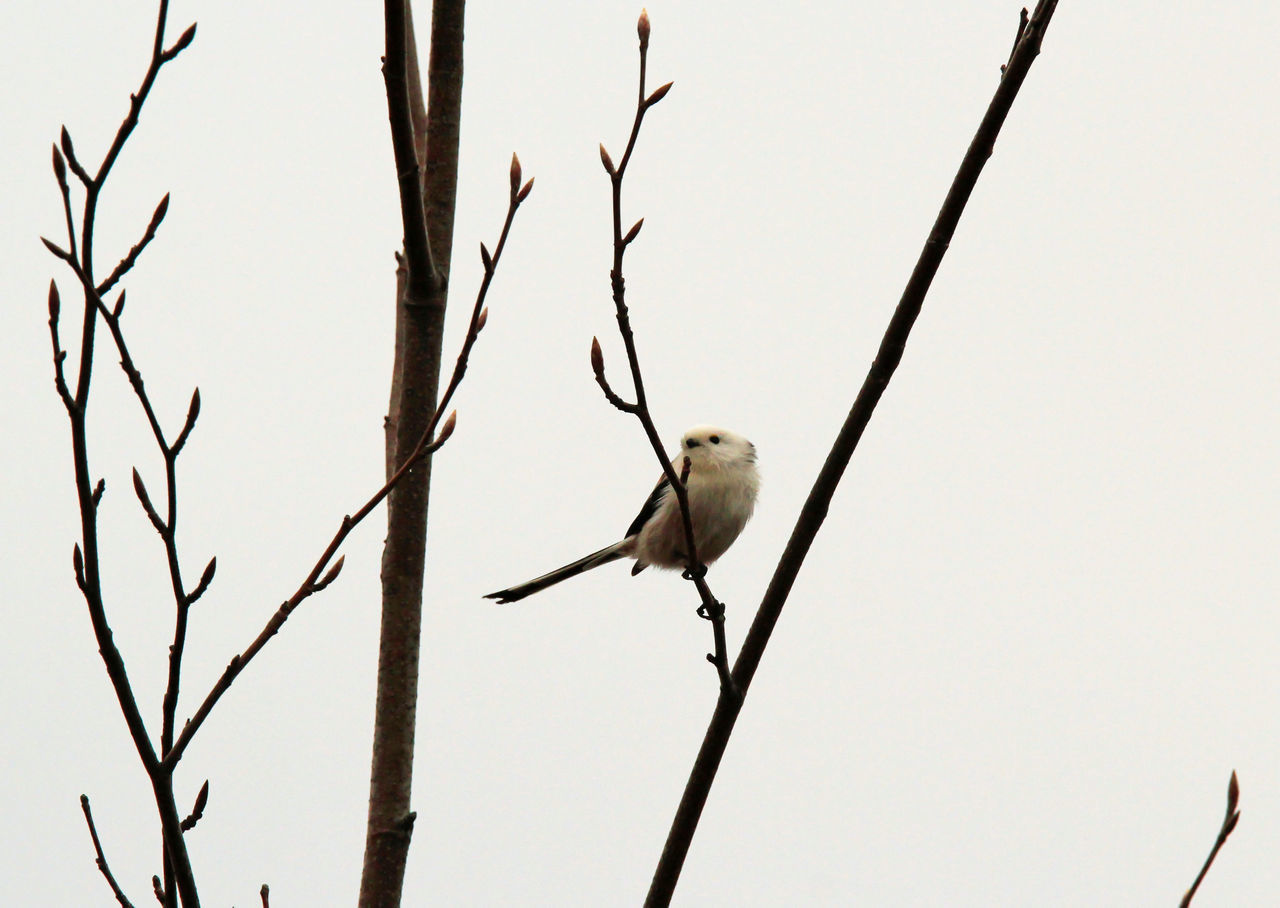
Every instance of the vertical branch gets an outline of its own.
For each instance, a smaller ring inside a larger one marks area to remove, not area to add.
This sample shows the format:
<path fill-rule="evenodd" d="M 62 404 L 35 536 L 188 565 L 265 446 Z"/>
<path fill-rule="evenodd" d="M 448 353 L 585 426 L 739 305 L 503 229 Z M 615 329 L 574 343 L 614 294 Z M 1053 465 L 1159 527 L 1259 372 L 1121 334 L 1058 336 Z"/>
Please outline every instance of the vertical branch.
<path fill-rule="evenodd" d="M 648 907 L 669 905 L 703 808 L 754 673 L 806 555 L 825 518 L 830 501 L 875 408 L 903 355 L 905 344 L 970 195 L 993 149 L 995 140 L 1034 59 L 1056 7 L 1056 0 L 1041 0 L 1024 28 L 990 105 L 966 153 L 886 331 L 876 357 L 806 501 L 734 665 L 732 677 L 739 696 L 721 694 L 675 816 L 645 902 Z"/>
<path fill-rule="evenodd" d="M 463 54 L 464 0 L 434 0 L 425 135 L 421 123 L 421 80 L 409 50 L 416 47 L 410 0 L 384 0 L 387 55 L 384 64 L 405 231 L 403 291 L 397 299 L 395 367 L 387 425 L 387 472 L 404 464 L 437 406 L 457 178 Z M 359 905 L 390 906 L 399 904 L 414 814 L 410 810 L 420 647 L 422 592 L 430 470 L 429 458 L 415 465 L 388 498 L 388 536 L 382 560 L 382 611 L 368 821 Z M 423 279 L 428 260 L 434 277 L 429 286 Z M 425 148 L 425 160 L 419 160 L 419 148 Z M 416 210 L 421 210 L 422 236 Z"/>
<path fill-rule="evenodd" d="M 616 318 L 627 356 L 635 395 L 635 404 L 626 403 L 612 391 L 604 376 L 603 355 L 597 340 L 593 338 L 591 359 L 596 378 L 606 397 L 618 410 L 637 416 L 675 496 L 681 514 L 688 558 L 685 577 L 694 583 L 702 602 L 697 613 L 712 624 L 714 652 L 707 657 L 717 670 L 723 694 L 737 696 L 729 669 L 724 627 L 725 607 L 713 595 L 705 579 L 706 570 L 699 560 L 684 476 L 679 476 L 669 461 L 649 409 L 633 331 L 625 298 L 623 263 L 626 249 L 638 236 L 643 224 L 641 218 L 624 235 L 622 231 L 621 202 L 623 183 L 646 112 L 664 98 L 673 85 L 669 81 L 646 96 L 647 52 L 652 27 L 647 12 L 643 10 L 636 25 L 639 41 L 639 74 L 636 108 L 633 124 L 621 162 L 616 167 L 603 144 L 599 147 L 601 161 L 611 180 L 613 256 L 610 278 Z"/>
<path fill-rule="evenodd" d="M 1180 908 L 1189 908 L 1194 897 L 1221 849 L 1237 825 L 1241 814 L 1238 809 L 1239 795 L 1239 787 L 1236 774 L 1233 770 L 1229 781 L 1226 812 L 1213 846 L 1193 883 L 1180 902 Z"/>
<path fill-rule="evenodd" d="M 159 0 L 151 57 L 139 88 L 130 97 L 129 109 L 94 175 L 79 163 L 69 132 L 64 127 L 60 139 L 63 157 L 54 151 L 54 170 L 62 193 L 69 243 L 66 252 L 46 240 L 46 246 L 73 268 L 82 285 L 84 301 L 76 389 L 72 397 L 64 379 L 57 332 L 58 307 L 51 297 L 50 316 L 58 390 L 67 409 L 71 428 L 74 476 L 81 521 L 81 544 L 76 545 L 73 558 L 77 584 L 85 600 L 99 650 L 137 752 L 152 785 L 163 832 L 168 904 L 176 905 L 179 895 L 186 906 L 198 906 L 199 900 L 174 801 L 171 771 L 163 765 L 145 726 L 121 656 L 108 623 L 102 590 L 97 514 L 102 485 L 91 483 L 88 449 L 87 413 L 92 379 L 96 326 L 99 313 L 109 316 L 119 346 L 118 321 L 122 300 L 113 314 L 106 311 L 94 281 L 94 230 L 100 194 L 114 165 L 137 124 L 139 114 L 163 65 L 177 57 L 194 39 L 195 25 L 190 26 L 170 48 L 164 45 L 169 0 Z M 130 270 L 154 234 L 167 209 L 167 196 L 157 209 L 141 241 L 123 257 L 102 287 L 110 286 Z M 66 177 L 66 164 L 80 181 L 85 193 L 78 243 Z M 164 441 L 135 369 L 128 363 L 126 368 L 163 450 Z M 173 496 L 168 502 L 169 527 L 175 522 Z"/>

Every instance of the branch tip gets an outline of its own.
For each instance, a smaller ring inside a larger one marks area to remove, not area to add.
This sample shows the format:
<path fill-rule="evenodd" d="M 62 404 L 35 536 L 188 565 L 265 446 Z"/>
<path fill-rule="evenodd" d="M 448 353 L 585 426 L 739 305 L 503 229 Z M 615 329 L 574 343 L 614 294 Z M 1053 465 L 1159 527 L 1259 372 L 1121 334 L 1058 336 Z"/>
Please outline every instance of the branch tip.
<path fill-rule="evenodd" d="M 71 260 L 69 253 L 53 242 L 45 237 L 40 237 L 41 241 L 50 252 L 59 258 L 67 261 Z"/>
<path fill-rule="evenodd" d="M 643 7 L 637 22 L 637 31 L 641 50 L 647 49 L 650 36 L 651 26 L 649 17 L 646 8 Z"/>
<path fill-rule="evenodd" d="M 513 151 L 510 169 L 510 190 L 513 195 L 517 194 L 521 184 L 522 172 L 521 166 L 517 154 Z"/>
<path fill-rule="evenodd" d="M 602 142 L 599 147 L 601 160 L 604 167 L 611 177 L 616 175 L 616 171 L 612 159 Z"/>
<path fill-rule="evenodd" d="M 644 219 L 640 218 L 630 229 L 623 239 L 623 245 L 629 245 L 637 237 L 644 223 Z"/>
<path fill-rule="evenodd" d="M 518 204 L 523 202 L 527 198 L 530 193 L 534 183 L 534 178 L 531 177 L 524 185 L 516 196 L 516 203 Z"/>
<path fill-rule="evenodd" d="M 477 317 L 477 322 L 475 330 L 477 335 L 481 331 L 482 331 L 487 323 L 489 309 L 488 311 L 488 306 L 484 306 Z"/>
<path fill-rule="evenodd" d="M 55 143 L 52 147 L 52 164 L 57 181 L 64 190 L 67 186 L 66 173 L 66 165 L 62 154 Z"/>
<path fill-rule="evenodd" d="M 118 320 L 122 313 L 125 306 L 126 295 L 126 291 L 122 290 L 116 304 L 112 310 L 112 317 Z"/>
<path fill-rule="evenodd" d="M 457 419 L 457 412 L 455 408 L 449 415 L 440 430 L 433 445 L 437 448 L 444 444 L 453 433 L 456 427 Z"/>
<path fill-rule="evenodd" d="M 60 309 L 60 296 L 55 282 L 51 278 L 48 297 L 48 307 L 51 323 L 56 323 L 59 317 Z"/>
<path fill-rule="evenodd" d="M 656 104 L 664 98 L 673 86 L 673 82 L 668 82 L 653 91 L 644 103 L 645 107 L 650 107 Z"/>
<path fill-rule="evenodd" d="M 194 39 L 198 24 L 194 23 L 186 29 L 172 47 L 163 53 L 161 57 L 162 61 L 167 61 L 171 60 L 188 47 Z"/>
<path fill-rule="evenodd" d="M 492 257 L 484 242 L 480 242 L 480 248 L 483 267 L 486 273 L 491 273 L 493 270 L 493 264 Z"/>
<path fill-rule="evenodd" d="M 594 374 L 600 379 L 603 379 L 604 365 L 602 350 L 597 337 L 593 336 L 590 352 L 590 360 Z"/>

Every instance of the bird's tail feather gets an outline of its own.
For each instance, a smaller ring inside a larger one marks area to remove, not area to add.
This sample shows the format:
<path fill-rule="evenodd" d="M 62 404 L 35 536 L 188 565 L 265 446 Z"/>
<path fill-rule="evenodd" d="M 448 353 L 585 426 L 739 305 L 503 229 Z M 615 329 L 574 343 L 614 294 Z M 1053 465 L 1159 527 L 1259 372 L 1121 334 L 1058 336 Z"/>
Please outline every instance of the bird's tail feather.
<path fill-rule="evenodd" d="M 603 565 L 627 556 L 630 552 L 631 539 L 618 542 L 562 567 L 526 582 L 507 589 L 488 594 L 483 598 L 494 599 L 501 603 L 515 602 L 567 579 L 599 566 Z"/>

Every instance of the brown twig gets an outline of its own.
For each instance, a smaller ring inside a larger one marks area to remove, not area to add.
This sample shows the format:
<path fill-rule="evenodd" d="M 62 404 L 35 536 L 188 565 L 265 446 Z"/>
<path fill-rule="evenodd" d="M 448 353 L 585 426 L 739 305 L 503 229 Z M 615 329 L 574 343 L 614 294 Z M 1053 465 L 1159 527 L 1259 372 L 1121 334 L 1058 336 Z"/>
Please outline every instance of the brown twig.
<path fill-rule="evenodd" d="M 1229 782 L 1225 816 L 1212 849 L 1193 883 L 1180 902 L 1180 908 L 1188 908 L 1193 898 L 1221 849 L 1235 828 L 1240 818 L 1240 813 L 1237 808 L 1239 800 L 1239 788 L 1237 776 L 1233 769 Z"/>
<path fill-rule="evenodd" d="M 1025 28 L 988 109 L 971 142 L 883 338 L 876 357 L 806 501 L 731 672 L 738 696 L 719 698 L 674 819 L 646 899 L 646 906 L 669 905 L 696 827 L 746 694 L 771 634 L 805 558 L 827 514 L 830 501 L 869 420 L 903 355 L 905 344 L 974 186 L 993 150 L 995 140 L 1036 55 L 1057 4 L 1055 0 L 1040 0 Z"/>
<path fill-rule="evenodd" d="M 385 36 L 385 54 L 382 68 L 388 104 L 392 143 L 397 174 L 404 232 L 404 252 L 408 275 L 404 298 L 407 305 L 424 305 L 436 295 L 441 283 L 441 276 L 436 268 L 429 239 L 421 185 L 421 173 L 415 140 L 408 82 L 406 18 L 409 13 L 405 0 L 384 0 Z"/>
<path fill-rule="evenodd" d="M 124 908 L 133 908 L 132 903 L 125 895 L 115 879 L 108 865 L 91 812 L 89 798 L 82 793 L 80 800 L 83 814 L 87 823 L 96 856 L 96 864 L 107 882 L 119 904 Z"/>
<path fill-rule="evenodd" d="M 207 805 L 209 793 L 209 781 L 206 780 L 199 791 L 191 813 L 182 821 L 181 827 L 184 832 L 188 831 L 194 828 L 203 816 L 204 809 Z"/>
<path fill-rule="evenodd" d="M 262 908 L 269 908 L 269 887 L 265 882 L 260 889 L 260 896 Z"/>
<path fill-rule="evenodd" d="M 437 434 L 436 430 L 466 372 L 470 354 L 487 319 L 485 300 L 508 237 L 516 212 L 531 190 L 533 179 L 520 186 L 518 161 L 513 154 L 513 187 L 509 196 L 509 205 L 498 243 L 487 265 L 473 308 L 466 335 L 447 388 L 419 441 L 402 465 L 355 513 L 344 517 L 330 542 L 294 594 L 280 606 L 253 642 L 240 654 L 232 658 L 221 676 L 165 755 L 164 765 L 171 767 L 177 763 L 185 749 L 218 700 L 248 663 L 280 629 L 293 611 L 307 598 L 323 589 L 335 579 L 343 564 L 341 557 L 330 566 L 333 558 L 351 531 L 367 517 L 414 467 L 436 451 L 448 440 L 456 425 L 456 413 L 451 413 Z"/>
<path fill-rule="evenodd" d="M 70 419 L 76 491 L 81 518 L 82 544 L 76 544 L 74 562 L 77 585 L 83 594 L 103 662 L 142 763 L 151 781 L 163 830 L 167 904 L 176 905 L 179 894 L 187 908 L 200 904 L 173 794 L 171 773 L 163 767 L 144 724 L 122 657 L 114 643 L 103 600 L 99 559 L 97 511 L 104 484 L 92 484 L 89 471 L 87 413 L 92 378 L 96 327 L 102 300 L 93 280 L 94 232 L 99 201 L 107 178 L 138 121 L 138 117 L 162 66 L 176 58 L 194 39 L 195 25 L 190 26 L 171 48 L 164 45 L 169 0 L 159 0 L 150 60 L 139 89 L 131 95 L 129 108 L 94 175 L 81 164 L 65 126 L 61 133 L 61 150 L 53 149 L 53 165 L 62 198 L 68 238 L 66 251 L 46 240 L 46 246 L 73 267 L 85 291 L 77 374 L 74 395 L 66 383 L 61 362 L 66 358 L 57 333 L 58 305 L 55 291 L 51 292 L 50 313 L 56 385 Z M 68 165 L 84 187 L 85 196 L 78 239 L 66 175 Z M 116 279 L 135 262 L 145 241 L 123 259 L 125 267 L 113 273 Z M 152 218 L 152 234 L 163 214 L 164 202 Z M 114 311 L 117 318 L 122 308 L 122 299 Z M 153 411 L 147 416 L 157 430 Z"/>
<path fill-rule="evenodd" d="M 724 629 L 724 606 L 713 595 L 705 579 L 706 570 L 698 558 L 686 485 L 669 461 L 649 410 L 633 332 L 625 299 L 625 282 L 622 269 L 626 249 L 637 236 L 643 224 L 642 218 L 624 234 L 622 230 L 621 197 L 623 182 L 646 112 L 665 97 L 673 83 L 668 82 L 646 96 L 647 52 L 650 34 L 650 23 L 647 12 L 642 11 L 637 24 L 639 43 L 639 76 L 636 109 L 632 127 L 621 162 L 616 165 L 602 143 L 599 150 L 602 164 L 611 179 L 612 201 L 613 256 L 610 278 L 617 322 L 625 347 L 635 394 L 635 403 L 629 403 L 616 394 L 605 379 L 603 356 L 597 338 L 592 338 L 591 361 L 596 380 L 610 403 L 619 410 L 637 416 L 675 496 L 681 512 L 688 559 L 685 577 L 694 583 L 702 602 L 697 613 L 712 623 L 715 654 L 708 656 L 720 678 L 722 695 L 737 697 L 730 673 Z"/>

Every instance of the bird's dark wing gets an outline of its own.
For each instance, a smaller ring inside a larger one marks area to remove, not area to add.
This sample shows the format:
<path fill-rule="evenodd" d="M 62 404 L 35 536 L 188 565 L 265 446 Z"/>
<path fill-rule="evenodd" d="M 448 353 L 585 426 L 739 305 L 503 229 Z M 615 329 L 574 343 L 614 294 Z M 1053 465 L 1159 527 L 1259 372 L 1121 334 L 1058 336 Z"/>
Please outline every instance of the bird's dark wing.
<path fill-rule="evenodd" d="M 659 481 L 637 516 L 626 531 L 625 537 L 630 537 L 637 534 L 656 512 L 663 498 L 670 489 L 670 484 L 665 474 Z"/>

